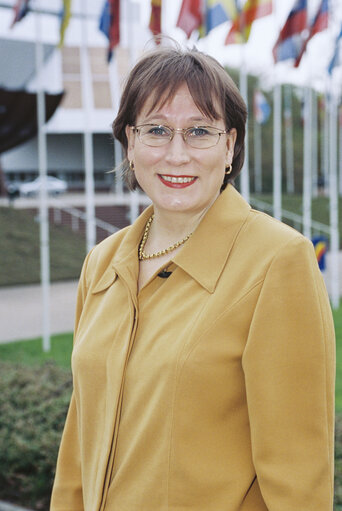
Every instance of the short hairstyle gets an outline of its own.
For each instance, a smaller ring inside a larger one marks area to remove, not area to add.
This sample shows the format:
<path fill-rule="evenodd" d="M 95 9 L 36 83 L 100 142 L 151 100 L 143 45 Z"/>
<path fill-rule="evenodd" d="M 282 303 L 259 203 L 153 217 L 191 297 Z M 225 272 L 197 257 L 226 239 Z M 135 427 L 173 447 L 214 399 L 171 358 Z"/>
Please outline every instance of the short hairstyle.
<path fill-rule="evenodd" d="M 167 102 L 172 99 L 181 85 L 186 84 L 197 107 L 207 118 L 214 120 L 223 119 L 227 130 L 235 128 L 237 133 L 232 164 L 232 172 L 225 177 L 221 191 L 225 188 L 229 181 L 233 181 L 239 173 L 243 165 L 245 149 L 245 136 L 247 113 L 246 105 L 235 84 L 224 68 L 214 58 L 194 49 L 184 49 L 177 45 L 176 47 L 160 47 L 145 54 L 132 69 L 127 79 L 121 98 L 118 114 L 113 123 L 113 133 L 115 138 L 119 140 L 123 147 L 125 158 L 122 164 L 123 173 L 128 187 L 133 190 L 138 186 L 134 173 L 130 170 L 127 156 L 128 142 L 125 130 L 127 125 L 131 126 L 135 125 L 137 117 L 148 99 L 152 100 L 151 111 L 158 106 L 162 107 Z"/>

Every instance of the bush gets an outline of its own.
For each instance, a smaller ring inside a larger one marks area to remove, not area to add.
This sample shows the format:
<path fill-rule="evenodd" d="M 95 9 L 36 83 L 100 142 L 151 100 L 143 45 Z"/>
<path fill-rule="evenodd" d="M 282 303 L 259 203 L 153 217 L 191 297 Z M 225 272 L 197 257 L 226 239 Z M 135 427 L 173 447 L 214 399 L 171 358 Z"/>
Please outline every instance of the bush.
<path fill-rule="evenodd" d="M 334 511 L 342 511 L 342 416 L 340 413 L 336 418 L 336 423 L 335 446 L 335 504 Z"/>
<path fill-rule="evenodd" d="M 58 367 L 53 363 L 47 363 L 43 366 L 33 368 L 1 362 L 0 367 L 0 499 L 19 504 L 39 510 L 48 510 L 55 469 L 57 454 L 71 392 L 71 373 Z"/>

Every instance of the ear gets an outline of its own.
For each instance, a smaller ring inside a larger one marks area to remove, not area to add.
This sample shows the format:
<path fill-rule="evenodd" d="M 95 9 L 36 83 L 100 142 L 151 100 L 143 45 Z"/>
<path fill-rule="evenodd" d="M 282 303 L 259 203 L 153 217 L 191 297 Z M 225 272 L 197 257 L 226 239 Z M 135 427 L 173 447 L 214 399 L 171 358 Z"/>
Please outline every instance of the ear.
<path fill-rule="evenodd" d="M 125 132 L 127 139 L 128 143 L 127 150 L 127 154 L 128 160 L 132 160 L 134 159 L 133 154 L 134 148 L 135 134 L 134 132 L 128 124 L 125 128 Z"/>
<path fill-rule="evenodd" d="M 229 165 L 232 163 L 234 155 L 234 148 L 237 136 L 236 128 L 232 128 L 227 136 L 227 140 L 226 159 L 226 164 Z"/>

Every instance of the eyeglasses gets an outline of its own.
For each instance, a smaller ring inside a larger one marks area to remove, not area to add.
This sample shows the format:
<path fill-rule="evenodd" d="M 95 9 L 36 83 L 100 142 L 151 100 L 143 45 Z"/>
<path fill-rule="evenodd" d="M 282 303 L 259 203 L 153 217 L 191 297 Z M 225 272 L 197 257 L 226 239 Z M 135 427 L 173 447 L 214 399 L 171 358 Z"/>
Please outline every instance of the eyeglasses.
<path fill-rule="evenodd" d="M 138 134 L 139 140 L 144 144 L 151 147 L 157 147 L 166 145 L 173 139 L 175 134 L 178 133 L 182 135 L 184 141 L 191 147 L 203 149 L 209 148 L 216 145 L 219 141 L 221 135 L 229 133 L 229 130 L 220 130 L 219 128 L 204 126 L 195 126 L 184 129 L 177 128 L 177 129 L 162 125 L 148 124 L 143 124 L 136 126 L 131 126 L 131 129 Z"/>

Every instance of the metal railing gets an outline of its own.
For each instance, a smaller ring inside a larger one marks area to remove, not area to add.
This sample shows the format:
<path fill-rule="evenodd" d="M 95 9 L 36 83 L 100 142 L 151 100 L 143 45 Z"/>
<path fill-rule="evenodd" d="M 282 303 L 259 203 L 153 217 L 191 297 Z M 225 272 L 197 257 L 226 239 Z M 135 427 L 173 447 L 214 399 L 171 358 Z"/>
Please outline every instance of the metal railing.
<path fill-rule="evenodd" d="M 63 206 L 58 207 L 54 206 L 53 211 L 53 217 L 54 223 L 58 224 L 62 224 L 62 212 L 69 214 L 71 218 L 71 227 L 73 231 L 78 231 L 80 227 L 79 220 L 86 222 L 87 216 L 85 212 L 68 206 L 62 207 Z M 94 219 L 95 226 L 100 228 L 109 234 L 112 234 L 118 231 L 120 228 L 98 218 Z"/>
<path fill-rule="evenodd" d="M 62 223 L 62 212 L 70 215 L 71 219 L 71 227 L 74 232 L 80 229 L 79 221 L 87 222 L 87 217 L 86 212 L 70 206 L 64 203 L 58 199 L 53 202 L 52 206 L 54 223 L 58 224 Z M 132 215 L 137 217 L 140 206 L 146 206 L 150 204 L 151 200 L 146 195 L 138 193 L 133 194 L 117 194 L 110 197 L 110 202 L 106 202 L 106 206 L 124 206 L 132 208 L 133 207 L 136 213 Z M 120 228 L 98 218 L 94 218 L 94 222 L 95 226 L 102 229 L 110 235 L 118 231 Z M 134 218 L 129 220 L 134 221 Z"/>
<path fill-rule="evenodd" d="M 302 232 L 303 223 L 303 219 L 301 215 L 292 212 L 287 210 L 282 209 L 282 220 L 286 223 L 290 222 L 293 227 Z M 269 213 L 272 215 L 273 211 L 273 205 L 255 198 L 250 197 L 250 202 L 252 206 L 261 211 Z M 330 235 L 330 230 L 329 226 L 318 221 L 312 220 L 311 223 L 312 230 L 316 233 L 323 233 L 328 236 Z"/>

